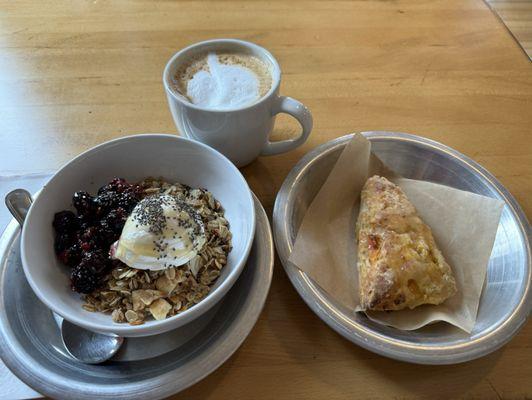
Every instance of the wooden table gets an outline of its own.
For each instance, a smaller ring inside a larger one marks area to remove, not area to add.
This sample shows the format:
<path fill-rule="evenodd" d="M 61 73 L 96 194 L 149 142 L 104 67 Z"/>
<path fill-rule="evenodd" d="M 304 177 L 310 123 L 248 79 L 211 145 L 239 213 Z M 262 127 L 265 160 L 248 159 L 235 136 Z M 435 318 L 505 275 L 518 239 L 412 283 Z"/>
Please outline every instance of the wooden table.
<path fill-rule="evenodd" d="M 304 101 L 313 112 L 316 127 L 308 142 L 295 152 L 257 160 L 242 171 L 270 214 L 276 193 L 293 164 L 316 145 L 352 131 L 389 130 L 416 133 L 444 143 L 473 158 L 493 173 L 514 195 L 530 218 L 532 211 L 532 65 L 504 27 L 481 0 L 311 1 L 270 1 L 192 2 L 100 0 L 86 1 L 0 1 L 0 175 L 14 175 L 54 169 L 83 150 L 113 137 L 144 132 L 175 132 L 161 84 L 161 72 L 168 58 L 178 49 L 193 42 L 216 37 L 234 37 L 250 40 L 269 48 L 279 60 L 284 72 L 282 92 Z M 290 284 L 277 261 L 270 297 L 256 327 L 238 352 L 216 372 L 174 399 L 246 399 L 297 398 L 301 399 L 394 398 L 398 399 L 459 397 L 481 399 L 531 398 L 532 394 L 532 324 L 528 324 L 506 347 L 483 359 L 456 366 L 416 366 L 389 360 L 357 347 L 333 332 L 307 308 Z M 296 124 L 287 117 L 279 119 L 275 137 L 286 137 L 296 131 Z"/>
<path fill-rule="evenodd" d="M 532 61 L 532 1 L 528 0 L 485 0 L 500 17 L 507 26 L 511 33 L 520 44 L 520 45 Z"/>

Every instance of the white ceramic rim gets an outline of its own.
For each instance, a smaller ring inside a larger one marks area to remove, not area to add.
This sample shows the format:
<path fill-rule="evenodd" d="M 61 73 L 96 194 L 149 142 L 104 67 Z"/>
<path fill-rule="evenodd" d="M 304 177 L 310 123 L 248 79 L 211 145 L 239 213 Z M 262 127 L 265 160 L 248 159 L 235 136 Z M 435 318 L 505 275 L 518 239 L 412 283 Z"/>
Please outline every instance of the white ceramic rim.
<path fill-rule="evenodd" d="M 32 219 L 33 204 L 26 217 L 26 222 L 22 228 L 21 239 L 21 258 L 24 272 L 27 280 L 36 295 L 48 308 L 74 324 L 84 327 L 95 332 L 103 332 L 112 333 L 122 336 L 127 336 L 133 334 L 138 335 L 143 332 L 148 336 L 150 331 L 156 331 L 152 334 L 162 333 L 159 329 L 166 325 L 172 325 L 181 326 L 203 314 L 222 299 L 238 278 L 244 267 L 250 252 L 253 242 L 256 226 L 256 218 L 253 197 L 246 180 L 236 166 L 220 152 L 202 143 L 170 134 L 147 133 L 127 136 L 111 140 L 90 148 L 66 163 L 57 171 L 43 187 L 41 191 L 46 190 L 47 185 L 55 179 L 59 179 L 62 172 L 76 163 L 91 155 L 95 151 L 105 147 L 111 146 L 134 139 L 138 139 L 154 137 L 162 137 L 174 139 L 178 142 L 188 142 L 216 156 L 228 164 L 248 190 L 248 200 L 252 214 L 252 234 L 247 239 L 244 252 L 237 262 L 235 268 L 219 286 L 200 302 L 182 313 L 160 321 L 148 321 L 144 324 L 134 326 L 126 324 L 114 324 L 109 316 L 109 325 L 103 325 L 87 321 L 82 317 L 65 313 L 47 298 L 33 279 L 28 267 L 29 262 L 26 258 L 26 239 L 28 222 Z M 39 201 L 40 196 L 36 196 L 34 203 Z M 176 324 L 177 319 L 180 323 Z"/>
<path fill-rule="evenodd" d="M 182 49 L 173 55 L 167 63 L 164 69 L 163 76 L 163 84 L 167 93 L 184 106 L 197 110 L 216 113 L 224 113 L 241 111 L 253 108 L 267 100 L 272 94 L 276 92 L 279 87 L 281 79 L 281 69 L 275 57 L 266 49 L 256 44 L 247 41 L 236 39 L 228 39 L 223 38 L 219 39 L 213 39 L 196 43 Z M 262 54 L 272 64 L 273 68 L 271 72 L 272 79 L 272 83 L 269 91 L 258 100 L 248 105 L 238 108 L 226 109 L 222 110 L 211 108 L 201 107 L 185 100 L 182 96 L 176 95 L 175 91 L 171 88 L 170 81 L 174 63 L 182 56 L 190 51 L 204 47 L 218 44 L 222 47 L 225 45 L 238 45 L 255 51 Z"/>

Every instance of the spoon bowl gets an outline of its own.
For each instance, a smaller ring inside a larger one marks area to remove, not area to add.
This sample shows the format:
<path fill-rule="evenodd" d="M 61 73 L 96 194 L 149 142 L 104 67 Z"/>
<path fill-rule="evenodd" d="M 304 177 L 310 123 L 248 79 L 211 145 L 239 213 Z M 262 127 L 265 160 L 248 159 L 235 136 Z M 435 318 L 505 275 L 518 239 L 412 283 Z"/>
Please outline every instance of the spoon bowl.
<path fill-rule="evenodd" d="M 62 341 L 68 353 L 74 358 L 86 364 L 99 364 L 111 358 L 120 349 L 125 339 L 116 335 L 101 334 L 90 331 L 73 324 L 63 318 L 61 325 L 61 335 Z"/>

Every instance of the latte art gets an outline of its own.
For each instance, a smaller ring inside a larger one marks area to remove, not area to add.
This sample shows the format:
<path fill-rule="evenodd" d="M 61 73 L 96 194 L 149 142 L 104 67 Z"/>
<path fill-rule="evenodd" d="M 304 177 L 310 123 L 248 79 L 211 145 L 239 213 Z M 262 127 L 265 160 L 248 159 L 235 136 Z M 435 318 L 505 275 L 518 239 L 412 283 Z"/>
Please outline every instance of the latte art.
<path fill-rule="evenodd" d="M 251 55 L 240 53 L 217 53 L 211 52 L 195 58 L 181 68 L 175 75 L 175 84 L 177 91 L 188 99 L 191 103 L 208 109 L 225 110 L 237 109 L 254 103 L 267 93 L 271 86 L 271 75 L 267 66 L 259 59 Z"/>
<path fill-rule="evenodd" d="M 259 99 L 259 81 L 256 75 L 250 70 L 245 67 L 238 65 L 228 65 L 220 63 L 216 54 L 210 53 L 207 58 L 208 71 L 204 70 L 198 71 L 187 84 L 187 94 L 194 104 L 204 107 L 222 109 L 238 108 L 254 102 Z"/>

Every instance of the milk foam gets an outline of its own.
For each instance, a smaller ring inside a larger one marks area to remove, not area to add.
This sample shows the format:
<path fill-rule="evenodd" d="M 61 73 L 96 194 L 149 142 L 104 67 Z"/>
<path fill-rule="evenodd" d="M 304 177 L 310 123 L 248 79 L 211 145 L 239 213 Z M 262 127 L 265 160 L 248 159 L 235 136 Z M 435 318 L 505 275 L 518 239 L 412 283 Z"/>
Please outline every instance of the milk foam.
<path fill-rule="evenodd" d="M 234 64 L 233 65 L 220 63 L 217 55 L 213 53 L 209 53 L 207 57 L 208 70 L 201 70 L 195 73 L 193 77 L 188 82 L 186 91 L 188 96 L 193 103 L 200 106 L 208 108 L 214 108 L 223 110 L 239 108 L 253 103 L 260 98 L 260 83 L 258 77 L 249 69 L 243 66 Z"/>

